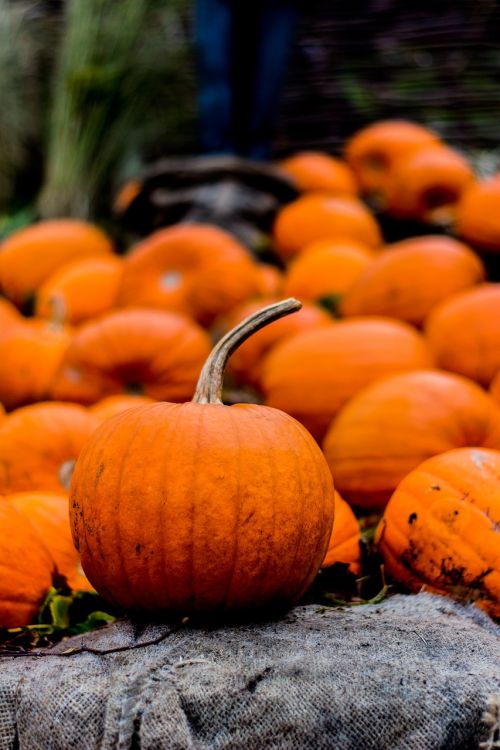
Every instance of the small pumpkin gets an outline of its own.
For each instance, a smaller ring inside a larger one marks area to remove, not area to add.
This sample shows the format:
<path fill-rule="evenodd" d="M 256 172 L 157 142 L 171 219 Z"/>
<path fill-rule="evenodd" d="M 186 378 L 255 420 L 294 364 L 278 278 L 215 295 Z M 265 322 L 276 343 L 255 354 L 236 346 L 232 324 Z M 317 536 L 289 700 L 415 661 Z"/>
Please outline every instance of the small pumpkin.
<path fill-rule="evenodd" d="M 375 248 L 383 242 L 377 222 L 368 209 L 361 201 L 353 197 L 325 195 L 311 192 L 302 196 L 282 208 L 276 219 L 273 231 L 276 251 L 284 260 L 288 260 L 299 252 L 307 245 L 317 240 L 337 238 L 349 238 Z"/>
<path fill-rule="evenodd" d="M 80 259 L 63 265 L 58 269 L 42 284 L 37 293 L 35 311 L 37 316 L 51 319 L 55 303 L 64 305 L 66 323 L 76 325 L 98 316 L 114 307 L 116 301 L 122 273 L 122 260 L 115 256 Z"/>
<path fill-rule="evenodd" d="M 301 151 L 279 162 L 279 166 L 295 183 L 301 192 L 326 192 L 332 194 L 340 194 L 357 195 L 357 185 L 353 174 L 348 165 L 341 160 L 319 151 Z"/>
<path fill-rule="evenodd" d="M 181 401 L 193 394 L 199 370 L 210 349 L 210 338 L 194 321 L 172 312 L 131 308 L 124 310 L 111 311 L 97 319 L 83 324 L 74 336 L 65 354 L 60 367 L 54 378 L 51 393 L 56 400 L 71 401 L 87 405 L 94 403 L 109 395 L 129 393 L 148 396 L 157 400 Z"/>
<path fill-rule="evenodd" d="M 24 515 L 5 499 L 0 498 L 0 627 L 5 628 L 22 627 L 30 624 L 43 602 L 52 584 L 54 569 L 54 564 L 49 552 L 31 525 L 26 522 Z"/>
<path fill-rule="evenodd" d="M 0 284 L 6 296 L 18 306 L 22 307 L 33 299 L 42 283 L 58 268 L 69 261 L 79 258 L 111 255 L 113 249 L 110 241 L 106 235 L 94 225 L 75 219 L 54 219 L 40 222 L 16 231 L 0 244 Z"/>
<path fill-rule="evenodd" d="M 397 487 L 388 504 L 376 535 L 377 546 L 383 556 L 386 572 L 392 577 L 414 591 L 425 589 L 473 602 L 494 616 L 500 617 L 500 496 L 498 490 L 500 479 L 500 451 L 475 447 L 451 450 L 426 460 L 406 476 Z"/>
<path fill-rule="evenodd" d="M 432 358 L 423 336 L 408 325 L 399 321 L 375 317 L 344 320 L 330 326 L 293 335 L 277 345 L 263 360 L 261 382 L 266 404 L 283 410 L 295 417 L 319 440 L 323 438 L 331 421 L 345 403 L 364 387 L 383 376 L 432 366 Z"/>
<path fill-rule="evenodd" d="M 218 315 L 225 314 L 235 305 L 259 293 L 261 281 L 256 265 L 245 248 L 230 234 L 214 226 L 179 224 L 155 232 L 140 242 L 125 256 L 122 281 L 118 297 L 119 304 L 125 306 L 158 308 L 177 312 L 191 316 L 204 325 L 209 325 Z"/>
<path fill-rule="evenodd" d="M 458 292 L 446 299 L 432 311 L 426 322 L 425 331 L 430 347 L 434 353 L 438 365 L 444 369 L 464 375 L 487 387 L 493 379 L 500 367 L 500 284 L 483 284 L 478 286 Z"/>
<path fill-rule="evenodd" d="M 99 423 L 82 407 L 75 404 L 47 402 L 22 407 L 10 413 L 0 425 L 0 493 L 5 494 L 34 490 L 44 490 L 52 492 L 67 491 L 74 463 L 84 445 Z"/>
<path fill-rule="evenodd" d="M 70 512 L 74 539 L 86 574 L 101 595 L 123 609 L 145 612 L 190 614 L 248 610 L 267 605 L 287 605 L 300 598 L 312 581 L 324 557 L 332 528 L 334 495 L 332 479 L 321 451 L 304 428 L 287 415 L 269 407 L 246 404 L 223 406 L 221 399 L 223 369 L 228 356 L 241 342 L 261 326 L 301 306 L 293 299 L 266 308 L 240 324 L 219 341 L 203 368 L 192 403 L 158 403 L 129 410 L 105 422 L 92 437 L 77 463 L 71 487 Z"/>
<path fill-rule="evenodd" d="M 154 401 L 151 397 L 129 394 L 116 394 L 105 398 L 97 402 L 89 407 L 89 411 L 100 423 L 121 412 L 133 407 L 145 405 Z"/>
<path fill-rule="evenodd" d="M 361 535 L 358 521 L 353 511 L 347 502 L 335 490 L 335 514 L 329 546 L 320 568 L 327 568 L 337 563 L 347 564 L 350 572 L 358 576 L 361 571 Z"/>
<path fill-rule="evenodd" d="M 500 173 L 490 178 L 472 183 L 464 190 L 456 207 L 454 225 L 455 232 L 474 246 L 486 251 L 496 252 L 500 251 Z"/>
<path fill-rule="evenodd" d="M 403 120 L 380 120 L 357 131 L 347 142 L 345 150 L 345 158 L 355 174 L 363 192 L 371 194 L 383 191 L 395 161 L 410 154 L 424 146 L 434 145 L 440 143 L 439 137 L 430 130 L 416 123 Z"/>
<path fill-rule="evenodd" d="M 270 264 L 264 263 L 259 263 L 256 267 L 259 279 L 259 296 L 266 298 L 267 297 L 275 297 L 281 293 L 284 279 L 283 273 L 276 267 Z"/>
<path fill-rule="evenodd" d="M 337 490 L 352 504 L 375 510 L 382 509 L 401 479 L 427 458 L 454 448 L 469 446 L 500 448 L 500 410 L 489 395 L 477 385 L 465 378 L 436 370 L 411 372 L 387 377 L 372 384 L 354 396 L 344 407 L 333 422 L 324 440 L 323 449 L 335 479 Z"/>
<path fill-rule="evenodd" d="M 340 303 L 341 313 L 346 316 L 371 315 L 384 315 L 404 320 L 415 325 L 421 325 L 427 316 L 438 303 L 455 293 L 481 283 L 485 278 L 485 269 L 479 257 L 467 246 L 449 237 L 429 235 L 407 239 L 387 246 L 384 252 L 376 257 L 358 276 L 354 283 L 345 293 Z"/>

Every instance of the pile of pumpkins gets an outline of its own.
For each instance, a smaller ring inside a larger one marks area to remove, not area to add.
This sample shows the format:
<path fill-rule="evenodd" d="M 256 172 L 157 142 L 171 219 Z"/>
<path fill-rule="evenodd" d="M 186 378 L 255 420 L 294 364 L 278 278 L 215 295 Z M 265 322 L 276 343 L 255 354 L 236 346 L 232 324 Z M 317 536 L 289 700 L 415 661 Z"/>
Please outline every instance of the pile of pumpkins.
<path fill-rule="evenodd" d="M 347 142 L 343 160 L 318 152 L 297 153 L 279 164 L 302 193 L 276 217 L 272 239 L 276 264 L 259 263 L 233 236 L 212 225 L 181 224 L 158 230 L 118 256 L 108 236 L 95 225 L 67 218 L 40 222 L 12 233 L 0 246 L 0 527 L 0 628 L 30 624 L 50 587 L 61 580 L 76 590 L 96 588 L 103 597 L 126 610 L 187 614 L 250 609 L 299 601 L 321 568 L 344 562 L 355 576 L 363 575 L 358 517 L 380 514 L 375 541 L 389 577 L 413 591 L 425 589 L 472 601 L 494 616 L 500 616 L 500 283 L 488 282 L 482 255 L 500 253 L 500 176 L 479 180 L 465 157 L 415 122 L 385 121 L 360 130 Z M 398 218 L 429 223 L 429 234 L 385 244 L 371 205 Z M 244 403 L 222 405 L 228 391 Z"/>

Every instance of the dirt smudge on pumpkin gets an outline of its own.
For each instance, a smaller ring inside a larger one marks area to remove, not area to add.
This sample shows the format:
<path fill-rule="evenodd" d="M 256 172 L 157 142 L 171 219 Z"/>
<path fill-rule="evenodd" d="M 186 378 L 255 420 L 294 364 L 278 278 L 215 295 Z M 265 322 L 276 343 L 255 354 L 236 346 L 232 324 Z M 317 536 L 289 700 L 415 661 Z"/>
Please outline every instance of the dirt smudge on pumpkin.
<path fill-rule="evenodd" d="M 105 467 L 103 463 L 100 463 L 97 468 L 94 480 L 94 489 L 96 489 L 100 480 L 100 478 L 103 472 Z"/>

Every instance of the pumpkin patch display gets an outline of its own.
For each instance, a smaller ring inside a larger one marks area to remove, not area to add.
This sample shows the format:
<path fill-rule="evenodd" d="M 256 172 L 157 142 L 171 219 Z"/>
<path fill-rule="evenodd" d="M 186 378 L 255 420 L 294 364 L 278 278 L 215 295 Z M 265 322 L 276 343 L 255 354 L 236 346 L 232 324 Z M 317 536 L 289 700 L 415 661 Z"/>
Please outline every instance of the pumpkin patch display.
<path fill-rule="evenodd" d="M 388 574 L 414 591 L 425 589 L 473 602 L 494 616 L 500 617 L 500 452 L 476 447 L 452 450 L 430 458 L 422 463 L 403 479 L 390 499 L 377 532 L 377 542 Z"/>
<path fill-rule="evenodd" d="M 75 404 L 50 402 L 42 402 L 17 409 L 8 415 L 0 425 L 0 493 L 5 494 L 35 490 L 54 492 L 62 492 L 67 491 L 74 463 L 88 439 L 99 423 L 85 408 Z"/>
<path fill-rule="evenodd" d="M 200 368 L 210 349 L 209 336 L 195 322 L 182 315 L 165 311 L 129 308 L 110 312 L 81 326 L 71 341 L 52 386 L 52 397 L 58 400 L 75 402 L 88 405 L 114 394 L 130 394 L 145 395 L 158 400 L 182 401 L 192 396 Z"/>
<path fill-rule="evenodd" d="M 384 315 L 404 320 L 415 325 L 421 325 L 432 309 L 440 302 L 455 293 L 480 283 L 485 280 L 485 270 L 480 258 L 467 246 L 450 237 L 435 235 L 407 239 L 387 246 L 358 276 L 341 300 L 340 307 L 342 314 L 346 316 L 369 315 Z"/>
<path fill-rule="evenodd" d="M 444 369 L 464 375 L 487 387 L 493 379 L 500 368 L 500 284 L 483 284 L 476 287 L 459 292 L 445 300 L 431 312 L 426 322 L 425 330 L 429 345 L 435 355 L 437 364 Z"/>
<path fill-rule="evenodd" d="M 123 274 L 118 301 L 121 306 L 150 307 L 173 311 L 191 316 L 204 325 L 208 325 L 219 315 L 226 313 L 235 305 L 259 293 L 262 281 L 256 265 L 245 248 L 230 234 L 213 225 L 178 225 L 158 230 L 137 244 L 124 259 Z"/>
<path fill-rule="evenodd" d="M 303 332 L 290 337 L 275 347 L 264 360 L 261 381 L 266 403 L 289 413 L 301 422 L 319 441 L 323 438 L 331 421 L 346 402 L 357 392 L 374 381 L 388 375 L 432 366 L 432 357 L 423 336 L 406 323 L 389 319 L 369 317 L 341 321 L 331 326 Z"/>
<path fill-rule="evenodd" d="M 355 178 L 349 166 L 341 160 L 322 152 L 314 151 L 301 151 L 279 162 L 279 167 L 292 179 L 301 192 L 324 192 L 332 194 L 341 194 L 356 195 L 358 190 Z"/>
<path fill-rule="evenodd" d="M 473 183 L 464 190 L 456 207 L 455 215 L 454 228 L 457 234 L 472 245 L 485 251 L 496 252 L 500 251 L 500 173 L 493 177 Z"/>
<path fill-rule="evenodd" d="M 130 410 L 105 422 L 95 433 L 78 460 L 71 486 L 70 510 L 73 535 L 86 574 L 101 596 L 127 610 L 161 613 L 220 613 L 237 610 L 250 610 L 267 605 L 288 605 L 300 598 L 311 583 L 324 558 L 330 539 L 334 508 L 334 492 L 331 476 L 321 451 L 306 430 L 290 416 L 272 408 L 249 404 L 223 405 L 221 399 L 223 368 L 232 351 L 259 327 L 301 307 L 295 299 L 267 307 L 239 325 L 220 340 L 204 365 L 192 403 L 159 403 Z"/>
<path fill-rule="evenodd" d="M 361 535 L 358 521 L 349 504 L 335 491 L 335 517 L 328 549 L 320 568 L 327 568 L 337 563 L 347 564 L 350 572 L 357 575 L 361 572 Z"/>
<path fill-rule="evenodd" d="M 0 498 L 0 627 L 7 628 L 24 626 L 30 624 L 44 600 L 52 584 L 54 569 L 54 563 L 48 550 L 30 523 L 26 522 L 25 516 L 21 513 L 7 500 Z"/>
<path fill-rule="evenodd" d="M 377 222 L 368 209 L 361 201 L 353 197 L 325 195 L 316 193 L 306 194 L 291 202 L 280 211 L 276 219 L 273 231 L 276 251 L 285 262 L 301 251 L 306 246 L 317 240 L 337 238 L 348 238 L 362 243 L 372 248 L 377 248 L 383 241 Z"/>
<path fill-rule="evenodd" d="M 55 270 L 71 260 L 81 258 L 109 256 L 113 250 L 111 243 L 107 236 L 94 225 L 74 219 L 55 219 L 40 222 L 14 232 L 0 244 L 0 286 L 6 296 L 20 308 L 34 298 L 39 288 Z"/>
<path fill-rule="evenodd" d="M 348 502 L 372 510 L 382 509 L 401 480 L 425 459 L 455 448 L 473 446 L 500 448 L 500 410 L 491 397 L 476 384 L 464 377 L 435 370 L 411 372 L 385 378 L 360 391 L 346 404 L 332 424 L 324 440 L 323 449 L 335 479 L 336 487 Z"/>

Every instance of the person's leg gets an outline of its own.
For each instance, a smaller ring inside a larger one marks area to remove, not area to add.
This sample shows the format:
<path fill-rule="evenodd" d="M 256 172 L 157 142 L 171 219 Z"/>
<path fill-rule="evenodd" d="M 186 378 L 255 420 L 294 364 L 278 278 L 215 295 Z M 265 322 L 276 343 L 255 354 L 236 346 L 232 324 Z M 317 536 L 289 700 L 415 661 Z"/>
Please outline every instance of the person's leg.
<path fill-rule="evenodd" d="M 195 12 L 195 38 L 198 74 L 198 90 L 200 146 L 203 153 L 231 153 L 235 150 L 232 135 L 232 112 L 233 108 L 232 87 L 233 11 L 231 0 L 197 0 Z"/>

